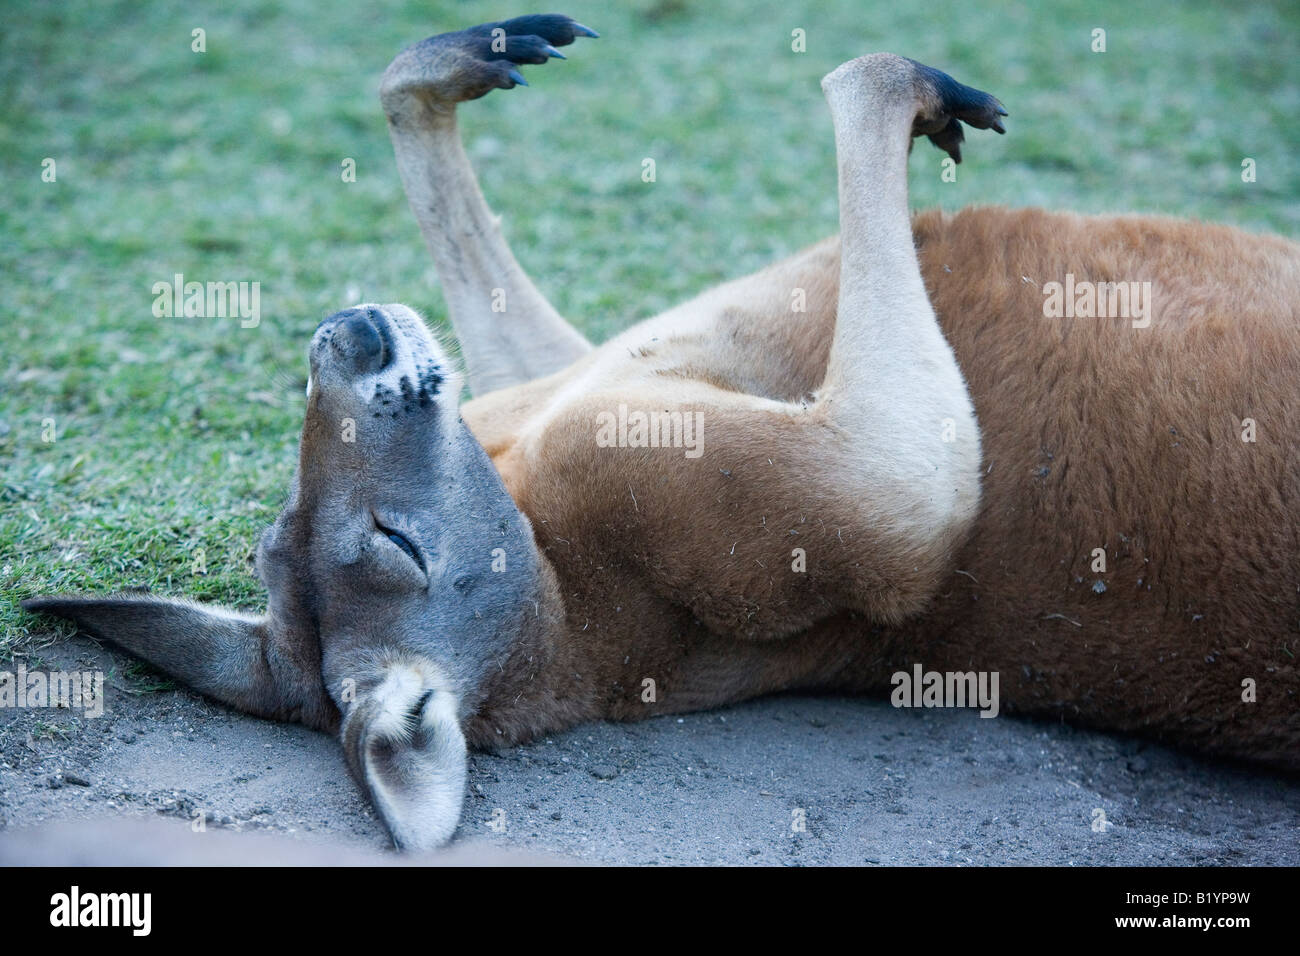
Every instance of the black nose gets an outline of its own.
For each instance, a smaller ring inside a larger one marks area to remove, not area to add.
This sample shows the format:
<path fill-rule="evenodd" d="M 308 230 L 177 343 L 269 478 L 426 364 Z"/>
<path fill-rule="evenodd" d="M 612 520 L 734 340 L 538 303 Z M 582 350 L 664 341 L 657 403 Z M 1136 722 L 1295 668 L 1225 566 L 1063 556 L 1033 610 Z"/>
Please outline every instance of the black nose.
<path fill-rule="evenodd" d="M 381 370 L 391 360 L 391 349 L 386 342 L 388 337 L 386 322 L 381 312 L 372 308 L 365 309 L 354 308 L 337 313 L 330 319 L 329 346 L 337 360 L 355 374 L 361 375 Z"/>

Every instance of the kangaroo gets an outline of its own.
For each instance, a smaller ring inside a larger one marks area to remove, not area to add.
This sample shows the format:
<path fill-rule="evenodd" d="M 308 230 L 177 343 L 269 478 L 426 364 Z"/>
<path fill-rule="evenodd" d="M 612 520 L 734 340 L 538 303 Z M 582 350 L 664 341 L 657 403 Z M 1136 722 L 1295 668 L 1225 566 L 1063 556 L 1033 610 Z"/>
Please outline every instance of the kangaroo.
<path fill-rule="evenodd" d="M 466 786 L 467 748 L 499 748 L 583 722 L 687 712 L 790 689 L 885 695 L 912 668 L 998 673 L 1003 711 L 1072 721 L 1294 770 L 1300 768 L 1300 541 L 1300 245 L 1219 226 L 1145 217 L 1089 217 L 1001 207 L 909 214 L 906 169 L 913 138 L 925 136 L 960 161 L 964 125 L 1004 133 L 999 100 L 902 56 L 881 53 L 850 60 L 823 78 L 837 152 L 841 233 L 756 274 L 724 284 L 594 347 L 558 314 L 517 263 L 481 193 L 457 132 L 457 104 L 524 83 L 520 65 L 544 63 L 591 30 L 563 16 L 538 14 L 434 36 L 401 52 L 384 73 L 380 93 L 403 185 L 435 264 L 464 360 L 463 374 L 415 312 L 399 304 L 361 304 L 324 319 L 309 345 L 308 401 L 289 503 L 258 543 L 256 569 L 269 594 L 265 614 L 247 614 L 142 594 L 28 599 L 25 608 L 66 617 L 230 707 L 339 734 L 349 767 L 401 849 L 425 850 L 454 835 Z M 1151 283 L 1141 319 L 1046 307 L 1048 283 Z"/>

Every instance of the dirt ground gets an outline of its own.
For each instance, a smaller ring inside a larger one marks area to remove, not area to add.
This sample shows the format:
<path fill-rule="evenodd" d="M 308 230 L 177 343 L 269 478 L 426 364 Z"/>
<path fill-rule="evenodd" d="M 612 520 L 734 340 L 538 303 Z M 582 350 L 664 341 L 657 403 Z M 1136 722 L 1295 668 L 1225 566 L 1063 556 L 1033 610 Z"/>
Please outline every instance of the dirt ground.
<path fill-rule="evenodd" d="M 500 753 L 472 756 L 469 796 L 457 841 L 463 856 L 509 849 L 609 864 L 943 865 L 1292 864 L 1300 863 L 1300 781 L 1282 775 L 1215 763 L 1129 739 L 1009 718 L 981 719 L 972 711 L 899 711 L 883 701 L 783 696 L 718 711 L 629 725 L 590 725 Z M 123 817 L 171 820 L 175 833 L 191 835 L 200 849 L 205 834 L 263 830 L 340 862 L 384 852 L 387 842 L 381 826 L 346 772 L 335 740 L 304 728 L 250 719 L 184 691 L 149 691 L 148 677 L 130 676 L 127 658 L 80 638 L 40 652 L 44 669 L 102 670 L 108 675 L 105 714 L 92 720 L 62 709 L 0 709 L 0 862 L 38 862 L 27 828 L 103 820 L 106 838 Z"/>

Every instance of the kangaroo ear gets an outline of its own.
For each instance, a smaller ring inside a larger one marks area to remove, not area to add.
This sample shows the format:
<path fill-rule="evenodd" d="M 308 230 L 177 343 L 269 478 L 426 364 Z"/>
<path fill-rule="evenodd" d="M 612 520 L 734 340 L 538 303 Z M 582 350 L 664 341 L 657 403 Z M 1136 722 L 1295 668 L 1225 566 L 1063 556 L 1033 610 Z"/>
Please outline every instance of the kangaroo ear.
<path fill-rule="evenodd" d="M 129 593 L 105 597 L 40 597 L 21 601 L 24 610 L 54 615 L 73 621 L 81 630 L 110 642 L 152 664 L 201 693 L 256 716 L 281 720 L 298 720 L 328 730 L 337 725 L 337 713 L 325 696 L 319 673 L 309 675 L 278 648 L 266 619 L 194 603 Z"/>
<path fill-rule="evenodd" d="M 420 851 L 438 847 L 450 839 L 459 822 L 467 781 L 467 747 L 457 714 L 458 698 L 440 673 L 427 662 L 392 662 L 383 663 L 369 685 L 374 689 L 362 693 L 343 718 L 341 737 L 348 765 L 369 796 L 399 850 Z"/>

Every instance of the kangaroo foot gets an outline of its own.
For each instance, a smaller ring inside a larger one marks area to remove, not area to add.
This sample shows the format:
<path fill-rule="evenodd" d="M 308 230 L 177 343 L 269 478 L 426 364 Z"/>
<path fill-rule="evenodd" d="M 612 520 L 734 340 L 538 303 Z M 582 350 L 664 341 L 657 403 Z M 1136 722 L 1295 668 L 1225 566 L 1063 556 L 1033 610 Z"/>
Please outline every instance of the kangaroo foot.
<path fill-rule="evenodd" d="M 939 148 L 947 152 L 957 163 L 961 163 L 961 144 L 964 139 L 963 122 L 977 129 L 992 129 L 1001 135 L 1007 132 L 1000 118 L 1009 115 L 1000 102 L 992 95 L 962 84 L 943 72 L 908 59 L 917 71 L 917 80 L 923 88 L 928 87 L 929 95 L 923 98 L 924 108 L 917 116 L 913 132 L 914 136 L 925 135 Z"/>
<path fill-rule="evenodd" d="M 396 118 L 404 102 L 413 95 L 438 109 L 451 110 L 457 103 L 480 98 L 495 89 L 510 89 L 518 85 L 528 85 L 518 67 L 524 64 L 543 64 L 552 58 L 565 58 L 558 48 L 573 43 L 578 36 L 598 37 L 596 32 L 562 15 L 546 14 L 523 16 L 508 20 L 483 24 L 460 31 L 436 35 L 409 47 L 396 57 L 385 72 L 381 85 L 381 100 L 390 119 Z"/>

